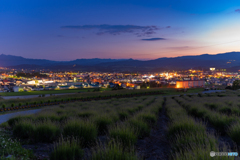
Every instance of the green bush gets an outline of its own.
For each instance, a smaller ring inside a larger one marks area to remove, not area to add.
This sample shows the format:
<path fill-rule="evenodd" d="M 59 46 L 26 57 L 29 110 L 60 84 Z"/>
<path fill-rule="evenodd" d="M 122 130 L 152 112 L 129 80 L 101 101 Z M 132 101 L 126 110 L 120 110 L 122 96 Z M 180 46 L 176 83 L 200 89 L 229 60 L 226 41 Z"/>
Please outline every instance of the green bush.
<path fill-rule="evenodd" d="M 119 115 L 120 120 L 124 120 L 130 115 L 125 111 L 121 111 L 118 113 Z"/>
<path fill-rule="evenodd" d="M 54 144 L 54 149 L 50 156 L 50 160 L 78 160 L 82 159 L 84 153 L 82 149 L 80 148 L 78 140 L 74 138 L 68 139 L 66 139 L 60 138 L 58 142 Z"/>
<path fill-rule="evenodd" d="M 205 132 L 205 126 L 202 124 L 198 124 L 193 121 L 193 120 L 186 117 L 187 118 L 177 120 L 172 123 L 170 127 L 169 125 L 168 134 L 169 137 L 176 135 L 174 134 L 179 134 L 183 132 L 187 134 L 188 133 L 196 134 L 201 132 Z"/>
<path fill-rule="evenodd" d="M 147 112 L 148 113 L 141 113 L 137 115 L 137 118 L 142 120 L 150 125 L 151 124 L 152 124 L 156 123 L 157 119 L 157 116 L 155 114 Z"/>
<path fill-rule="evenodd" d="M 101 144 L 96 147 L 97 148 L 92 151 L 92 155 L 91 160 L 139 160 L 139 159 L 135 153 L 133 148 L 130 148 L 127 152 L 124 146 L 121 143 L 113 141 L 110 141 L 108 145 L 106 147 L 101 145 Z"/>
<path fill-rule="evenodd" d="M 132 126 L 135 128 L 137 133 L 138 133 L 138 137 L 139 137 L 141 138 L 149 135 L 151 130 L 150 126 L 144 121 L 141 119 L 133 118 L 129 120 L 129 122 L 131 125 Z"/>
<path fill-rule="evenodd" d="M 14 107 L 16 105 L 13 103 L 12 102 L 11 107 Z"/>
<path fill-rule="evenodd" d="M 100 116 L 96 117 L 94 121 L 96 125 L 98 128 L 99 133 L 107 132 L 108 128 L 109 125 L 113 124 L 113 120 L 110 116 L 104 115 L 105 116 Z"/>
<path fill-rule="evenodd" d="M 238 123 L 240 122 L 236 123 L 230 126 L 229 129 L 228 134 L 232 139 L 232 140 L 238 144 L 240 144 L 240 135 L 239 137 L 240 133 L 240 123 Z"/>
<path fill-rule="evenodd" d="M 214 110 L 218 108 L 218 104 L 210 103 L 211 104 L 206 104 L 209 108 Z"/>
<path fill-rule="evenodd" d="M 4 105 L 3 103 L 2 108 L 5 109 L 6 107 L 5 103 Z"/>
<path fill-rule="evenodd" d="M 220 108 L 219 107 L 218 111 L 223 113 L 226 114 L 231 114 L 232 112 L 231 107 L 225 106 Z"/>
<path fill-rule="evenodd" d="M 92 142 L 96 140 L 98 132 L 97 133 L 97 128 L 95 124 L 89 121 L 84 121 L 77 119 L 74 119 L 67 121 L 63 128 L 63 135 L 66 136 L 70 136 L 77 137 L 81 141 L 87 144 Z"/>
<path fill-rule="evenodd" d="M 200 118 L 205 118 L 207 114 L 208 113 L 206 109 L 197 107 L 191 107 L 188 112 L 190 115 Z"/>
<path fill-rule="evenodd" d="M 15 124 L 13 128 L 13 135 L 17 137 L 25 139 L 29 138 L 33 138 L 34 134 L 35 128 L 34 124 L 30 121 L 25 121 L 27 120 L 23 121 L 22 121 Z"/>
<path fill-rule="evenodd" d="M 22 120 L 32 120 L 33 119 L 31 115 L 26 115 L 28 116 L 17 116 L 13 118 L 12 118 L 7 121 L 10 126 L 14 126 L 14 125 Z"/>
<path fill-rule="evenodd" d="M 223 132 L 221 133 L 225 133 L 226 132 L 226 128 L 232 124 L 233 121 L 234 123 L 235 119 L 233 117 L 229 117 L 225 115 L 217 114 L 219 113 L 215 113 L 210 115 L 209 115 L 208 119 L 210 122 L 217 130 Z"/>
<path fill-rule="evenodd" d="M 94 113 L 90 111 L 86 111 L 84 112 L 77 113 L 79 114 L 77 115 L 81 118 L 88 118 L 94 115 Z"/>
<path fill-rule="evenodd" d="M 38 142 L 52 142 L 56 140 L 60 136 L 61 132 L 60 127 L 54 123 L 50 121 L 47 120 L 36 124 L 35 127 L 34 135 L 35 137 L 35 141 Z"/>
<path fill-rule="evenodd" d="M 109 129 L 109 136 L 117 141 L 121 143 L 125 146 L 129 146 L 134 145 L 137 141 L 138 134 L 134 128 L 129 124 L 120 124 L 115 126 L 114 126 Z"/>

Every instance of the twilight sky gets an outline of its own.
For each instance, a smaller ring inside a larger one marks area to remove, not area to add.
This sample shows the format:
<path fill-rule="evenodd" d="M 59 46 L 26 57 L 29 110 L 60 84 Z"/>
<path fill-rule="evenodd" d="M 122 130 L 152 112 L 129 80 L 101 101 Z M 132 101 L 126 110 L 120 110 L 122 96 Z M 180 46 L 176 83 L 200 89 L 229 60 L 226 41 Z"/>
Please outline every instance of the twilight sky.
<path fill-rule="evenodd" d="M 154 59 L 162 57 L 172 57 L 185 55 L 214 54 L 235 51 L 240 51 L 240 0 L 126 0 L 20 0 L 0 0 L 0 54 L 5 54 L 21 56 L 28 58 L 38 58 L 56 60 L 70 60 L 84 58 L 122 58 L 145 59 Z"/>

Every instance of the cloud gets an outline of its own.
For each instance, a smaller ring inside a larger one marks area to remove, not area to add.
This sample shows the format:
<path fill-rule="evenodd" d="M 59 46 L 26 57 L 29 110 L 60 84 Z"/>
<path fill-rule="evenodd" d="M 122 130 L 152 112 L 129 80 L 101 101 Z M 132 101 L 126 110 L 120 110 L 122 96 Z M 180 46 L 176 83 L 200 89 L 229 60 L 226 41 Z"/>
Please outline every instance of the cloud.
<path fill-rule="evenodd" d="M 147 41 L 153 41 L 166 40 L 165 38 L 150 38 L 148 39 L 142 39 L 140 40 Z"/>
<path fill-rule="evenodd" d="M 129 33 L 134 34 L 140 37 L 141 36 L 147 36 L 155 34 L 157 30 L 161 29 L 159 28 L 158 27 L 153 25 L 151 26 L 147 26 L 129 25 L 113 25 L 103 24 L 101 25 L 85 25 L 67 26 L 63 26 L 60 28 L 67 29 L 85 30 L 98 30 L 97 35 L 111 34 L 112 35 L 119 35 L 123 33 Z M 171 26 L 167 26 L 166 28 L 170 27 Z"/>
<path fill-rule="evenodd" d="M 234 11 L 240 13 L 240 9 L 237 9 Z"/>

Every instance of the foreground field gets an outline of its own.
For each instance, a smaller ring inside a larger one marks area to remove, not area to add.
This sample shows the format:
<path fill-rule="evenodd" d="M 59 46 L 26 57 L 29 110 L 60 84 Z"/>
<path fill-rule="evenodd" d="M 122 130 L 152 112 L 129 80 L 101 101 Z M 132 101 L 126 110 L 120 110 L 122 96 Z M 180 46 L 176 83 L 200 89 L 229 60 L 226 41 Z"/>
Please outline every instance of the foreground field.
<path fill-rule="evenodd" d="M 210 151 L 239 152 L 240 136 L 240 123 L 239 119 L 240 111 L 240 101 L 238 96 L 238 92 L 228 92 L 225 93 L 189 95 L 164 98 L 160 96 L 144 96 L 129 98 L 115 98 L 111 99 L 86 102 L 77 102 L 44 108 L 41 112 L 34 115 L 21 116 L 10 119 L 7 123 L 1 125 L 2 128 L 13 134 L 12 139 L 19 139 L 24 148 L 32 150 L 34 156 L 28 152 L 28 159 L 43 159 L 45 158 L 53 160 L 57 159 L 64 160 L 72 159 L 111 160 L 163 159 L 180 160 L 204 160 L 213 159 L 210 155 Z M 234 159 L 234 157 L 214 157 L 214 159 Z M 3 156 L 13 155 L 12 151 L 5 151 Z M 14 158 L 19 159 L 23 156 L 19 154 Z"/>

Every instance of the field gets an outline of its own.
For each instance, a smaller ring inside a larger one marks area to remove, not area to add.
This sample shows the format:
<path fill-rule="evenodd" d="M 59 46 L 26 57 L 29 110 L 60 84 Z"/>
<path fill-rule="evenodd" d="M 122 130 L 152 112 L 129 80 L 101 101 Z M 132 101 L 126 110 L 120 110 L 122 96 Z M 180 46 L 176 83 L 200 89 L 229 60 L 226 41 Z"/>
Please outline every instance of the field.
<path fill-rule="evenodd" d="M 154 159 L 187 160 L 234 159 L 234 157 L 210 157 L 210 151 L 239 152 L 240 136 L 240 100 L 238 91 L 228 91 L 225 93 L 218 93 L 191 95 L 190 94 L 177 96 L 163 97 L 159 95 L 141 96 L 126 98 L 114 98 L 102 100 L 83 101 L 57 105 L 43 108 L 42 111 L 35 115 L 29 115 L 16 117 L 1 125 L 2 130 L 12 139 L 21 139 L 15 142 L 18 149 L 18 152 L 12 150 L 4 150 L 4 156 L 12 155 L 14 151 L 16 156 L 13 158 L 19 159 L 24 155 L 30 159 L 43 159 L 45 158 L 53 160 L 84 159 L 99 160 L 133 160 Z M 21 143 L 22 147 L 18 145 Z"/>
<path fill-rule="evenodd" d="M 55 94 L 70 93 L 86 92 L 91 92 L 95 89 L 93 88 L 84 88 L 82 89 L 74 89 L 58 90 L 52 90 L 36 91 L 20 92 L 6 92 L 0 93 L 0 96 L 15 96 L 30 95 L 35 95 L 50 94 Z M 112 90 L 110 88 L 101 88 L 100 91 Z"/>
<path fill-rule="evenodd" d="M 108 88 L 106 89 L 102 89 L 99 91 L 95 91 L 91 90 L 88 92 L 84 92 L 66 95 L 53 95 L 49 97 L 42 97 L 23 99 L 7 99 L 9 100 L 0 99 L 0 110 L 3 106 L 3 104 L 6 108 L 9 107 L 20 107 L 19 105 L 23 106 L 26 105 L 42 104 L 45 103 L 60 101 L 67 101 L 71 99 L 79 98 L 96 97 L 102 96 L 102 97 L 106 96 L 125 95 L 137 94 L 141 93 L 156 92 L 161 92 L 162 95 L 176 95 L 183 94 L 183 92 L 177 92 L 176 89 L 172 88 L 158 88 L 150 89 L 130 90 L 125 89 L 121 90 L 109 90 Z M 197 93 L 203 91 L 203 89 L 201 88 L 198 88 L 194 89 L 190 89 L 186 92 L 184 92 L 184 94 L 193 93 Z M 51 92 L 49 91 L 44 91 L 47 92 Z"/>

